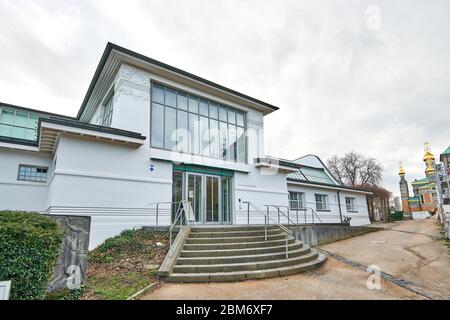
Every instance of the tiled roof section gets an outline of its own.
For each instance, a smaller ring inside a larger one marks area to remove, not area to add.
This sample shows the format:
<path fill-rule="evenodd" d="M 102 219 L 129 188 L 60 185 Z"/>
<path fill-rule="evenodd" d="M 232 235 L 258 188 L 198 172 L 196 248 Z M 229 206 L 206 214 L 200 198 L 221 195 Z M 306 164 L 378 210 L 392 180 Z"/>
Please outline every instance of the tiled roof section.
<path fill-rule="evenodd" d="M 334 182 L 332 178 L 328 175 L 324 169 L 308 167 L 301 167 L 297 172 L 291 173 L 287 175 L 288 179 L 295 181 L 300 181 L 313 183 L 317 183 L 329 185 L 340 186 Z"/>

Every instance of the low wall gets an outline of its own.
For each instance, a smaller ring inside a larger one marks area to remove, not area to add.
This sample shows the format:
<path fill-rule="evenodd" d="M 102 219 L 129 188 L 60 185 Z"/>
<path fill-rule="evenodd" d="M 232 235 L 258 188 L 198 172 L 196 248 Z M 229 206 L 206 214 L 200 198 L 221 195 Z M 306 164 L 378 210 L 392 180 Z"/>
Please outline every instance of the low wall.
<path fill-rule="evenodd" d="M 345 239 L 375 231 L 379 230 L 378 228 L 359 226 L 337 225 L 301 225 L 297 226 L 292 226 L 288 227 L 293 231 L 294 236 L 299 240 L 308 245 L 313 246 L 322 245 L 333 242 Z"/>
<path fill-rule="evenodd" d="M 91 218 L 87 216 L 59 215 L 50 215 L 48 216 L 56 220 L 59 225 L 64 229 L 64 240 L 61 246 L 60 253 L 54 271 L 53 279 L 48 288 L 49 291 L 67 288 L 71 289 L 76 288 L 86 280 L 88 261 L 89 238 L 91 225 Z"/>

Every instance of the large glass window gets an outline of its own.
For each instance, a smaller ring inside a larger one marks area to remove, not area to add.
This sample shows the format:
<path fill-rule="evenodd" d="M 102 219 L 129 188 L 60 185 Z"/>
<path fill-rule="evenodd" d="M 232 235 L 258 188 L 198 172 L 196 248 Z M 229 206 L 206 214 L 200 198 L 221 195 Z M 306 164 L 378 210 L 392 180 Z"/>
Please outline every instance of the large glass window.
<path fill-rule="evenodd" d="M 246 152 L 245 113 L 233 108 L 178 90 L 158 84 L 152 82 L 151 143 L 152 147 L 175 151 L 184 152 L 238 162 L 246 163 Z"/>
<path fill-rule="evenodd" d="M 18 110 L 0 106 L 0 136 L 29 140 L 37 140 L 38 115 L 26 111 Z"/>
<path fill-rule="evenodd" d="M 112 93 L 105 104 L 102 122 L 102 126 L 105 126 L 110 127 L 112 122 L 113 108 L 113 95 Z"/>

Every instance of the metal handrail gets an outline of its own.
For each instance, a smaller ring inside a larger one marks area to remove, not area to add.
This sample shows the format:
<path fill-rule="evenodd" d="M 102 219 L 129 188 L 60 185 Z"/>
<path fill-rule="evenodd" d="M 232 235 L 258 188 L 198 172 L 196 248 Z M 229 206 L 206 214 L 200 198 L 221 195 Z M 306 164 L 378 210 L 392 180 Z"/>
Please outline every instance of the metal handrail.
<path fill-rule="evenodd" d="M 279 205 L 265 205 L 265 206 L 267 209 L 268 215 L 269 213 L 269 208 L 272 207 L 276 208 L 278 213 L 278 221 L 280 224 L 280 214 L 287 218 L 288 224 L 289 226 L 290 224 L 290 222 L 295 225 L 295 224 L 290 218 L 290 210 L 289 206 Z M 287 210 L 287 215 L 280 209 L 282 208 L 286 208 Z"/>
<path fill-rule="evenodd" d="M 173 230 L 176 225 L 178 221 L 183 215 L 184 213 L 185 222 L 186 220 L 187 225 L 191 225 L 190 224 L 189 218 L 186 213 L 185 206 L 183 205 L 188 205 L 191 209 L 191 203 L 188 201 L 182 201 L 178 202 L 173 202 L 172 204 L 176 204 L 178 203 L 178 207 L 175 216 L 174 220 L 169 230 L 170 237 L 169 246 L 169 255 L 171 258 L 173 253 L 172 248 L 172 236 Z M 180 225 L 182 225 L 184 220 L 180 220 Z"/>
<path fill-rule="evenodd" d="M 265 241 L 267 241 L 267 230 L 268 220 L 270 220 L 283 231 L 285 232 L 286 236 L 285 240 L 286 252 L 286 260 L 289 256 L 288 247 L 288 235 L 292 236 L 292 231 L 275 220 L 268 215 L 266 213 L 251 202 L 249 201 L 244 201 L 243 203 L 247 204 L 248 208 L 248 222 L 250 222 L 250 207 L 251 207 L 259 213 L 263 215 L 264 216 L 265 224 Z"/>
<path fill-rule="evenodd" d="M 323 222 L 320 218 L 317 213 L 313 208 L 309 207 L 310 210 L 311 208 L 312 215 L 311 213 L 313 222 L 314 225 L 314 216 L 318 217 L 316 218 L 321 222 L 319 223 L 323 223 Z"/>

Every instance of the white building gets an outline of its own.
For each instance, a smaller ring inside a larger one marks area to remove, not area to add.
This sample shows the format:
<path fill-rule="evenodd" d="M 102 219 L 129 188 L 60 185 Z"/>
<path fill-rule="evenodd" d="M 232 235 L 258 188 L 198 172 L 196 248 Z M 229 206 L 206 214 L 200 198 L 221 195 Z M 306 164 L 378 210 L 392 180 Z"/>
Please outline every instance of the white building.
<path fill-rule="evenodd" d="M 32 211 L 40 211 L 50 214 L 82 214 L 92 216 L 91 248 L 124 229 L 142 226 L 169 226 L 172 222 L 172 203 L 183 199 L 191 201 L 197 223 L 235 224 L 262 223 L 265 217 L 258 210 L 267 210 L 282 222 L 299 218 L 299 223 L 312 222 L 339 223 L 350 216 L 352 225 L 369 224 L 365 192 L 340 186 L 316 156 L 308 156 L 292 161 L 282 160 L 266 157 L 264 151 L 263 117 L 279 108 L 115 45 L 108 43 L 77 116 L 71 117 L 0 103 L 0 209 Z"/>

